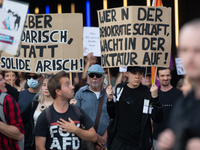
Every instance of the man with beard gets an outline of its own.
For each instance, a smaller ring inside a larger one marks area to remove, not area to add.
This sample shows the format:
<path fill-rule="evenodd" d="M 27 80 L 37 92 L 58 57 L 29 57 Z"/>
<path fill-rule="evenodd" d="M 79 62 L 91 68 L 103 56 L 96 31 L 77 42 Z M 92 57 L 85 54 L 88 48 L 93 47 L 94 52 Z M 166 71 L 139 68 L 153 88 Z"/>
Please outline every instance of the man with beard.
<path fill-rule="evenodd" d="M 86 85 L 79 89 L 80 90 L 76 93 L 75 98 L 77 101 L 76 105 L 83 109 L 92 120 L 95 124 L 96 127 L 98 124 L 98 128 L 96 129 L 97 135 L 97 141 L 96 148 L 99 150 L 103 149 L 105 147 L 107 139 L 107 129 L 109 122 L 109 117 L 107 111 L 106 103 L 108 98 L 106 92 L 105 94 L 105 89 L 103 89 L 104 73 L 105 73 L 103 69 L 100 65 L 96 64 L 90 67 L 87 72 L 87 81 L 88 85 Z M 102 106 L 102 109 L 100 109 L 100 116 L 99 123 L 97 123 L 96 118 L 98 118 L 97 116 L 99 108 L 99 105 Z M 101 105 L 100 104 L 102 101 L 102 104 Z"/>
<path fill-rule="evenodd" d="M 170 69 L 169 68 L 159 67 L 157 71 L 157 79 L 159 80 L 161 88 L 159 89 L 158 94 L 159 99 L 161 102 L 161 103 L 163 110 L 163 118 L 162 122 L 158 123 L 153 122 L 153 132 L 154 146 L 154 150 L 156 150 L 156 148 L 155 147 L 158 136 L 167 126 L 167 122 L 171 111 L 172 107 L 176 101 L 180 96 L 183 96 L 181 91 L 176 88 L 172 86 L 170 82 L 172 78 Z"/>

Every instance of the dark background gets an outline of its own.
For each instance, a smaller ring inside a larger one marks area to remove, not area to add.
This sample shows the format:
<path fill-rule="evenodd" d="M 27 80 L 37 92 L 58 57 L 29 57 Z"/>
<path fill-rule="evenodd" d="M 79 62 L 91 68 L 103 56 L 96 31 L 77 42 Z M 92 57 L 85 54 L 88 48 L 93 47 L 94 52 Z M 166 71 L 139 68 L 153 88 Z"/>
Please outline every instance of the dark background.
<path fill-rule="evenodd" d="M 71 11 L 71 3 L 75 3 L 75 12 L 78 13 L 82 13 L 83 15 L 83 26 L 86 26 L 86 0 L 21 0 L 30 4 L 29 9 L 29 13 L 34 13 L 34 11 L 35 7 L 39 7 L 40 14 L 46 13 L 45 12 L 45 5 L 49 5 L 50 9 L 50 13 L 57 13 L 57 6 L 59 3 L 62 4 L 62 13 L 70 13 Z M 200 1 L 194 0 L 179 0 L 179 27 L 181 28 L 182 25 L 187 22 L 195 18 L 196 18 L 200 17 Z M 98 27 L 97 10 L 99 10 L 103 9 L 103 0 L 90 0 L 91 20 L 91 26 L 96 27 Z M 176 55 L 175 37 L 174 18 L 174 0 L 162 0 L 163 4 L 163 6 L 172 8 L 172 52 L 173 62 Z M 108 8 L 121 7 L 123 6 L 123 0 L 107 0 L 108 4 Z M 135 5 L 146 6 L 146 0 L 128 0 L 128 5 Z M 179 79 L 182 76 L 177 76 L 176 73 L 176 69 L 174 65 L 172 72 L 173 77 L 172 84 L 172 85 L 176 85 L 176 83 Z"/>

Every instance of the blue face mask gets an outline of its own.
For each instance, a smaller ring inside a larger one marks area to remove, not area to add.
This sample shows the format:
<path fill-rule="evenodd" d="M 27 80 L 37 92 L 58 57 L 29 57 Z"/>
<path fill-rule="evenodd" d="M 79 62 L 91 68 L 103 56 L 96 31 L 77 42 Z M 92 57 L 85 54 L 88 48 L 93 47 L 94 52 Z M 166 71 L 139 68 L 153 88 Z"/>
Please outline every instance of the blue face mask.
<path fill-rule="evenodd" d="M 30 78 L 32 79 L 27 79 L 27 83 L 30 88 L 35 89 L 39 86 L 38 79 L 36 79 Z"/>

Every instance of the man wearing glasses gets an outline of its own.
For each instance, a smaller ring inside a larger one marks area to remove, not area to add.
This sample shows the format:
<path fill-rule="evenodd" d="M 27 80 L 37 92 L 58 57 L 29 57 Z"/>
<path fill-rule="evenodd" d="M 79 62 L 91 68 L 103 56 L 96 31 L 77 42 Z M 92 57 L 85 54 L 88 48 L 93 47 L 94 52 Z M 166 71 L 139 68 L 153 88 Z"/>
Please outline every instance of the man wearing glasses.
<path fill-rule="evenodd" d="M 33 99 L 35 95 L 39 92 L 40 86 L 39 86 L 42 80 L 42 74 L 28 73 L 26 77 L 28 86 L 29 86 L 29 88 L 25 90 L 20 92 L 19 95 L 19 100 L 18 102 L 21 113 L 23 112 L 28 105 Z"/>
<path fill-rule="evenodd" d="M 75 98 L 77 101 L 76 105 L 82 108 L 92 120 L 95 124 L 95 127 L 98 123 L 97 133 L 97 141 L 96 148 L 99 150 L 99 149 L 103 149 L 105 147 L 107 139 L 107 127 L 109 123 L 109 117 L 107 112 L 106 103 L 108 97 L 105 91 L 103 88 L 104 75 L 103 74 L 105 73 L 103 69 L 100 65 L 96 64 L 90 67 L 87 72 L 87 81 L 88 85 L 86 85 L 79 89 L 80 90 L 76 93 Z M 99 104 L 100 106 L 101 97 L 103 97 L 102 100 L 102 109 L 100 109 L 101 114 L 100 116 L 99 123 L 96 121 Z M 105 96 L 103 93 L 105 92 Z"/>

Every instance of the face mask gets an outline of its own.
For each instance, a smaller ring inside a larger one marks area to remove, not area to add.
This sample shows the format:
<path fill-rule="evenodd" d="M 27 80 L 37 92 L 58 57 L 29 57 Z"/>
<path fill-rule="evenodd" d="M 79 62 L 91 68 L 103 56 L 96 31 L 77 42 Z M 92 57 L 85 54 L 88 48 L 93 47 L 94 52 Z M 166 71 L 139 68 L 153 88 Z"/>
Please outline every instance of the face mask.
<path fill-rule="evenodd" d="M 35 89 L 39 86 L 38 80 L 40 79 L 34 79 L 30 78 L 32 79 L 27 79 L 27 83 L 30 88 Z"/>

